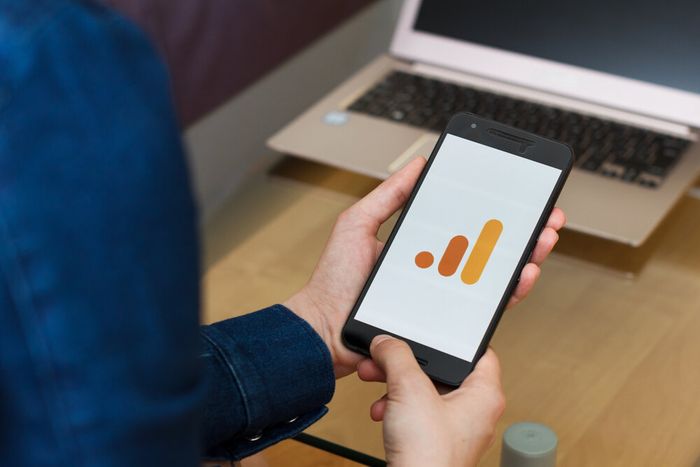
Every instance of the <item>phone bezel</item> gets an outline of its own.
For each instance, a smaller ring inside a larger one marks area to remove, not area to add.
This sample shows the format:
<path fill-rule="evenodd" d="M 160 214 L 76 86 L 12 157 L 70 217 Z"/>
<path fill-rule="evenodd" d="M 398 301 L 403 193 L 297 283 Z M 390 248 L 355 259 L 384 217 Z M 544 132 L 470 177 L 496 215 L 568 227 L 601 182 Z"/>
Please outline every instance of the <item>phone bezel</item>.
<path fill-rule="evenodd" d="M 369 355 L 369 344 L 376 335 L 387 334 L 401 339 L 408 343 L 425 372 L 434 380 L 452 386 L 457 386 L 467 377 L 486 350 L 505 309 L 509 299 L 517 285 L 521 271 L 526 264 L 541 232 L 555 204 L 573 165 L 574 157 L 573 151 L 568 145 L 521 130 L 467 113 L 461 113 L 452 117 L 436 144 L 391 233 L 343 328 L 342 335 L 343 344 L 352 350 L 365 355 Z M 509 153 L 516 157 L 521 157 L 560 169 L 561 173 L 554 187 L 508 284 L 472 362 L 464 360 L 354 319 L 372 282 L 408 212 L 447 134 L 451 134 L 463 138 Z"/>

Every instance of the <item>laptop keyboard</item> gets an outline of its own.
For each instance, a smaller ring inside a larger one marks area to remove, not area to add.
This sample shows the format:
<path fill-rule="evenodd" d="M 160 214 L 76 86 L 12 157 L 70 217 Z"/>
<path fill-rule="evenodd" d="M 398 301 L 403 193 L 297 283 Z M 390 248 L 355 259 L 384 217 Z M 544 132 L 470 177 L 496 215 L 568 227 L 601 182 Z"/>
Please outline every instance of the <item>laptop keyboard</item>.
<path fill-rule="evenodd" d="M 439 132 L 443 131 L 451 117 L 456 113 L 465 111 L 543 136 L 567 143 L 574 149 L 576 156 L 576 166 L 584 170 L 653 189 L 659 185 L 689 144 L 686 140 L 594 117 L 496 94 L 489 92 L 409 73 L 394 71 L 356 100 L 349 106 L 350 110 Z"/>

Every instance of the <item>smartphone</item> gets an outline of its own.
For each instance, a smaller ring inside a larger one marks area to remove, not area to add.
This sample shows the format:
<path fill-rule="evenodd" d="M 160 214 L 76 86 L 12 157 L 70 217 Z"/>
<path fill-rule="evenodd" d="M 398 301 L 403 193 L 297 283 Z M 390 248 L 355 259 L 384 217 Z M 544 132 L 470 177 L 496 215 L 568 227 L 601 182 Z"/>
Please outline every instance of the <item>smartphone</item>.
<path fill-rule="evenodd" d="M 370 341 L 378 334 L 392 335 L 407 342 L 424 370 L 433 380 L 456 387 L 467 377 L 485 351 L 514 289 L 570 172 L 574 159 L 573 150 L 567 145 L 467 113 L 453 116 L 439 139 L 343 329 L 343 342 L 350 349 L 368 355 Z"/>

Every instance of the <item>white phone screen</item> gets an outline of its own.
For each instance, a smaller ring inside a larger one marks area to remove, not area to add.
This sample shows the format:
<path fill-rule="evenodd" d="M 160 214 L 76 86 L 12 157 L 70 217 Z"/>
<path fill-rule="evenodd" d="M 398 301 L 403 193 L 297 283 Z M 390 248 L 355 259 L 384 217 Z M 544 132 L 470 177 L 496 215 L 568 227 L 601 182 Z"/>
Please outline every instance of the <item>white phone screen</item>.
<path fill-rule="evenodd" d="M 355 319 L 467 361 L 472 361 L 522 255 L 561 173 L 559 169 L 452 135 L 448 133 L 404 219 L 356 314 Z"/>

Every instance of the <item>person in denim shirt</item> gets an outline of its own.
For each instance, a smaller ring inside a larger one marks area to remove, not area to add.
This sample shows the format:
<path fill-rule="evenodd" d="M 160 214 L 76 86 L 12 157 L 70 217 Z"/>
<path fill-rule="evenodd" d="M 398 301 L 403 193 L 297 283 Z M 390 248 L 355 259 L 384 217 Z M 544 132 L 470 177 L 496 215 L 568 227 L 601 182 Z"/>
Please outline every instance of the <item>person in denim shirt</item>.
<path fill-rule="evenodd" d="M 240 459 L 305 429 L 325 413 L 337 379 L 357 370 L 362 380 L 387 382 L 388 394 L 370 407 L 371 418 L 383 421 L 388 460 L 398 465 L 443 465 L 475 463 L 488 445 L 503 407 L 497 358 L 490 351 L 460 389 L 442 397 L 419 368 L 405 343 L 383 336 L 372 342 L 372 361 L 348 351 L 339 340 L 340 329 L 382 246 L 375 236 L 379 225 L 402 205 L 424 164 L 422 158 L 413 162 L 341 215 L 310 283 L 285 303 L 208 326 L 199 327 L 199 265 L 197 218 L 166 71 L 145 36 L 128 21 L 99 3 L 86 0 L 0 0 L 0 465 L 195 465 L 203 457 Z M 556 230 L 564 224 L 563 213 L 555 211 L 512 300 L 522 300 L 537 279 L 538 267 L 556 242 Z"/>

